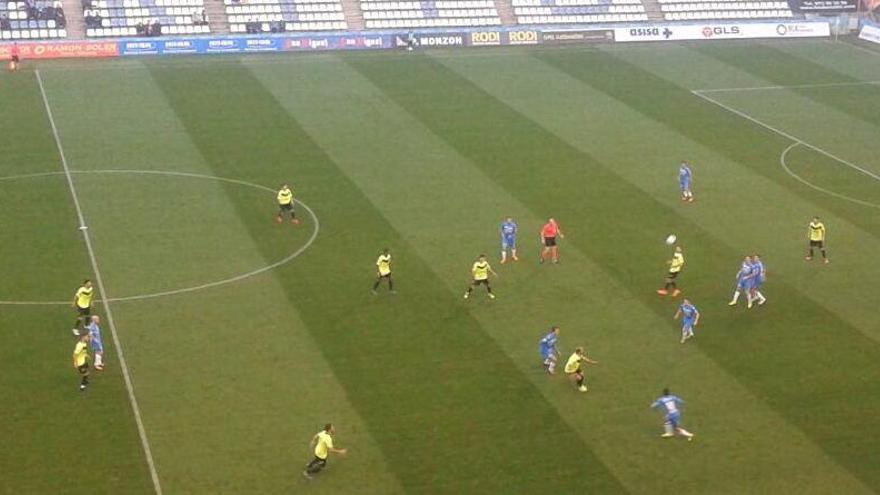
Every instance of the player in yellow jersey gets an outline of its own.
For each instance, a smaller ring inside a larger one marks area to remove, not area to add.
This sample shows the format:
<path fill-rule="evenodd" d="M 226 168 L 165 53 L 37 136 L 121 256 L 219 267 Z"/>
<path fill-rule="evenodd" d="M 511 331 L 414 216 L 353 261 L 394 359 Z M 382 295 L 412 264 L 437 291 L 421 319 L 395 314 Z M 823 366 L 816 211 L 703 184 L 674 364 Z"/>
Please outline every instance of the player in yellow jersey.
<path fill-rule="evenodd" d="M 391 272 L 391 257 L 389 248 L 385 248 L 382 253 L 378 258 L 376 262 L 377 270 L 377 277 L 372 288 L 372 293 L 377 295 L 377 290 L 382 280 L 387 280 L 389 291 L 394 294 L 393 284 Z"/>
<path fill-rule="evenodd" d="M 481 254 L 478 259 L 473 265 L 471 271 L 473 279 L 464 296 L 467 300 L 474 288 L 480 285 L 484 285 L 486 287 L 488 295 L 490 299 L 495 299 L 495 296 L 492 292 L 489 281 L 489 275 L 495 275 L 497 278 L 498 275 L 490 266 L 485 255 Z"/>
<path fill-rule="evenodd" d="M 684 265 L 685 261 L 681 246 L 676 246 L 673 256 L 667 263 L 669 266 L 669 271 L 666 278 L 664 288 L 658 289 L 657 293 L 664 296 L 668 294 L 670 289 L 672 289 L 672 297 L 678 296 L 681 292 L 677 287 L 676 280 Z"/>
<path fill-rule="evenodd" d="M 826 253 L 825 244 L 826 230 L 823 222 L 821 222 L 818 216 L 814 216 L 808 227 L 809 249 L 809 254 L 805 257 L 808 261 L 813 258 L 814 248 L 818 248 L 822 256 L 824 263 L 830 263 Z"/>
<path fill-rule="evenodd" d="M 279 223 L 283 221 L 285 214 L 288 214 L 290 218 L 290 222 L 297 225 L 299 222 L 295 215 L 293 193 L 288 184 L 283 184 L 277 195 L 277 201 L 279 205 L 279 211 L 275 220 Z"/>
<path fill-rule="evenodd" d="M 577 388 L 580 392 L 587 392 L 588 390 L 585 384 L 585 379 L 581 365 L 582 363 L 593 364 L 598 364 L 598 362 L 589 358 L 585 355 L 583 347 L 577 347 L 572 355 L 567 360 L 564 370 L 566 374 L 570 376 L 575 383 Z"/>
<path fill-rule="evenodd" d="M 88 321 L 90 315 L 93 302 L 94 289 L 91 280 L 85 279 L 81 287 L 78 288 L 75 294 L 72 305 L 77 312 L 77 316 L 75 322 L 72 332 L 75 336 L 79 336 L 82 328 L 84 328 Z"/>
<path fill-rule="evenodd" d="M 336 432 L 332 424 L 327 423 L 324 428 L 313 437 L 310 443 L 310 449 L 313 449 L 314 457 L 307 465 L 302 475 L 308 479 L 312 479 L 313 475 L 321 471 L 326 465 L 330 453 L 334 453 L 342 455 L 346 454 L 347 450 L 334 448 L 332 434 Z"/>
<path fill-rule="evenodd" d="M 80 338 L 75 347 L 73 354 L 73 365 L 81 377 L 81 382 L 79 387 L 80 391 L 85 391 L 89 382 L 89 363 L 90 359 L 89 352 L 89 343 L 91 338 L 89 333 L 84 333 Z"/>

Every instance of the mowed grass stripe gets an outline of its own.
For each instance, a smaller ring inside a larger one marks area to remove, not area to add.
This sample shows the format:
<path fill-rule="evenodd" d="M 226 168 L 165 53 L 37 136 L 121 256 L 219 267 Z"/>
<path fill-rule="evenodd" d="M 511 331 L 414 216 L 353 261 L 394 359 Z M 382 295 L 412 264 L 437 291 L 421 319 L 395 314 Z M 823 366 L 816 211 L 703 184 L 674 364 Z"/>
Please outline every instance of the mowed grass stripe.
<path fill-rule="evenodd" d="M 32 72 L 8 73 L 4 71 L 0 75 L 0 94 L 3 98 L 3 106 L 0 115 L 0 136 L 2 136 L 3 149 L 0 155 L 0 176 L 4 176 L 57 170 L 58 164 L 57 150 L 52 146 L 51 134 L 47 134 L 45 114 L 41 97 L 36 87 L 36 80 Z M 44 141 L 45 136 L 49 138 L 49 142 Z"/>
<path fill-rule="evenodd" d="M 405 488 L 417 492 L 460 492 L 531 491 L 571 487 L 569 480 L 583 475 L 592 478 L 589 486 L 610 492 L 622 490 L 619 484 L 576 438 L 575 434 L 522 376 L 507 356 L 478 325 L 379 213 L 247 69 L 240 67 L 221 70 L 151 70 L 153 76 L 165 92 L 193 140 L 217 172 L 228 176 L 247 164 L 293 164 L 271 174 L 279 181 L 291 174 L 322 219 L 323 235 L 303 260 L 278 271 L 279 281 L 305 322 Z M 370 273 L 377 250 L 388 244 L 396 245 L 398 256 L 411 260 L 406 267 L 420 283 L 419 288 L 387 305 L 377 305 L 368 291 L 369 279 L 352 273 Z M 207 119 L 220 100 L 235 120 Z M 521 435 L 523 424 L 542 424 L 541 434 Z M 544 470 L 546 459 L 556 459 L 553 471 Z M 195 95 L 187 91 L 194 84 L 202 89 Z M 247 88 L 246 94 L 232 88 Z"/>
<path fill-rule="evenodd" d="M 632 293 L 665 317 L 669 309 L 651 292 L 656 283 L 655 265 L 645 263 L 642 235 L 660 225 L 677 225 L 691 232 L 694 239 L 689 251 L 711 266 L 726 266 L 738 253 L 612 173 L 610 166 L 576 150 L 461 77 L 437 63 L 423 58 L 413 61 L 377 65 L 350 59 L 357 69 L 392 98 L 536 212 L 552 209 L 569 220 L 571 230 L 599 235 L 614 235 L 615 242 L 595 243 L 572 236 L 572 241 L 632 289 Z M 811 303 L 791 288 L 779 287 L 779 297 L 789 300 L 799 324 L 773 333 L 760 332 L 760 322 L 719 318 L 717 335 L 699 342 L 700 348 L 786 418 L 807 433 L 836 460 L 873 487 L 880 486 L 880 473 L 863 461 L 876 447 L 880 427 L 869 417 L 880 402 L 880 371 L 876 368 L 880 347 L 843 321 Z M 663 108 L 648 109 L 651 105 L 680 106 L 676 113 L 689 110 L 691 94 L 604 53 L 543 52 L 538 56 L 591 85 L 599 86 L 649 115 L 659 113 Z M 728 311 L 723 301 L 728 294 L 704 282 L 691 290 L 714 302 L 704 303 L 704 313 Z M 441 106 L 411 90 L 406 74 L 414 72 L 431 74 L 431 95 L 448 103 Z M 601 199 L 610 192 L 621 199 L 620 208 L 611 215 L 603 213 L 607 205 Z M 804 401 L 826 396 L 828 401 L 814 401 L 806 415 Z M 702 119 L 696 118 L 705 127 L 713 126 L 712 118 Z M 552 199 L 547 198 L 546 184 L 552 184 Z M 850 426 L 846 432 L 837 427 L 842 421 Z M 777 141 L 775 136 L 764 134 L 765 140 Z M 723 124 L 730 117 L 718 116 Z"/>
<path fill-rule="evenodd" d="M 858 82 L 858 79 L 801 56 L 796 56 L 768 45 L 755 45 L 746 50 L 741 50 L 721 44 L 709 44 L 695 45 L 694 50 L 716 58 L 732 66 L 746 71 L 778 85 L 792 86 L 791 91 L 805 96 L 826 106 L 846 113 L 856 119 L 876 125 L 880 125 L 880 113 L 878 104 L 872 102 L 880 101 L 880 86 L 870 85 L 840 87 L 835 89 L 801 87 L 805 84 L 816 84 L 842 82 Z"/>
<path fill-rule="evenodd" d="M 536 234 L 542 220 L 348 65 L 321 63 L 304 67 L 248 65 L 303 127 L 410 242 L 455 297 L 461 294 L 472 255 L 486 251 L 502 276 L 493 282 L 499 299 L 489 303 L 479 291 L 466 307 L 488 332 L 622 483 L 633 493 L 676 490 L 681 493 L 703 493 L 711 486 L 715 493 L 768 492 L 775 489 L 822 493 L 831 485 L 852 493 L 866 490 L 801 433 L 755 397 L 701 352 L 677 342 L 677 327 L 669 314 L 661 318 L 574 246 L 563 245 L 563 266 L 537 265 Z M 580 395 L 563 376 L 548 377 L 539 364 L 535 341 L 551 322 L 562 326 L 560 348 L 565 358 L 577 344 L 585 344 L 601 365 L 588 368 L 590 393 Z M 489 53 L 484 57 L 443 57 L 444 64 L 460 64 L 506 80 L 514 72 L 525 69 L 535 77 L 520 77 L 513 95 L 530 86 L 553 91 L 549 81 L 579 85 L 526 54 L 499 62 Z M 689 399 L 685 423 L 699 433 L 699 443 L 671 445 L 658 437 L 658 417 L 644 406 L 667 383 Z M 520 222 L 520 262 L 497 265 L 498 223 L 502 215 L 512 215 Z M 403 270 L 397 271 L 398 290 L 409 292 L 418 282 Z M 658 261 L 668 254 L 659 232 L 645 256 L 656 254 Z M 743 466 L 734 459 L 749 459 L 749 478 L 739 479 Z M 671 451 L 679 454 L 674 463 L 654 462 Z M 327 107 L 339 95 L 345 95 L 344 105 Z M 779 445 L 785 445 L 786 457 L 774 454 Z M 364 122 L 383 122 L 379 125 L 364 126 Z M 417 205 L 407 198 L 419 197 Z M 824 473 L 819 483 L 816 472 Z"/>

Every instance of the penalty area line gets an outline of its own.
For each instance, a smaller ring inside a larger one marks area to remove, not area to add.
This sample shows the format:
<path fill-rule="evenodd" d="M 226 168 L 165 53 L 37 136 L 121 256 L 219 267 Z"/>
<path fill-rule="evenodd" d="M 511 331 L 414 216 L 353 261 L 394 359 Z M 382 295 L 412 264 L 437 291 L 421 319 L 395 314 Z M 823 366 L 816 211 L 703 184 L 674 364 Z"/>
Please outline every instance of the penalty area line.
<path fill-rule="evenodd" d="M 79 229 L 82 233 L 99 292 L 108 300 L 107 295 L 93 246 L 69 166 L 64 151 L 58 130 L 47 96 L 39 69 L 36 69 L 35 74 L 42 100 L 59 154 L 61 163 L 76 212 L 79 224 Z M 136 424 L 150 474 L 154 490 L 157 495 L 162 495 L 162 490 L 158 475 L 134 390 L 128 367 L 124 355 L 109 302 L 105 300 L 104 305 L 105 312 L 127 391 L 130 404 L 134 413 Z"/>

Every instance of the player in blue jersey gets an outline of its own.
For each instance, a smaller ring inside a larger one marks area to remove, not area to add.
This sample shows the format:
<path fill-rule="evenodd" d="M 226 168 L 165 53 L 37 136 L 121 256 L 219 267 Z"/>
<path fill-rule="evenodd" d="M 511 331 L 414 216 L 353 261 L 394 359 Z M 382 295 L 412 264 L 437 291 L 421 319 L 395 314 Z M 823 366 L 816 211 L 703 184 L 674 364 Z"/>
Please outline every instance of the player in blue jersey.
<path fill-rule="evenodd" d="M 539 349 L 543 362 L 544 367 L 549 374 L 554 374 L 559 352 L 557 348 L 557 342 L 560 329 L 558 326 L 554 326 L 539 342 Z"/>
<path fill-rule="evenodd" d="M 729 303 L 730 307 L 736 305 L 741 294 L 745 294 L 747 298 L 747 304 L 748 308 L 751 308 L 753 303 L 752 294 L 752 287 L 754 280 L 754 270 L 752 264 L 751 256 L 746 256 L 736 276 L 736 288 L 732 299 Z"/>
<path fill-rule="evenodd" d="M 754 254 L 752 257 L 752 264 L 754 276 L 754 280 L 752 286 L 752 297 L 753 301 L 757 301 L 757 305 L 762 305 L 766 302 L 766 298 L 763 295 L 760 290 L 765 280 L 766 274 L 765 267 L 758 254 Z"/>
<path fill-rule="evenodd" d="M 700 314 L 697 309 L 688 299 L 684 299 L 682 303 L 677 310 L 674 316 L 675 321 L 682 316 L 682 332 L 681 343 L 683 344 L 688 339 L 694 336 L 693 328 L 699 324 Z"/>
<path fill-rule="evenodd" d="M 660 409 L 665 415 L 663 438 L 671 438 L 677 433 L 687 438 L 688 441 L 692 441 L 694 435 L 680 426 L 681 413 L 679 407 L 683 405 L 684 401 L 677 396 L 670 394 L 668 388 L 664 388 L 662 395 L 651 404 L 651 409 Z"/>
<path fill-rule="evenodd" d="M 517 225 L 511 217 L 507 217 L 505 221 L 501 224 L 500 230 L 501 238 L 501 263 L 506 263 L 509 250 L 513 261 L 517 261 L 516 238 L 518 227 Z"/>
<path fill-rule="evenodd" d="M 92 315 L 86 329 L 90 336 L 90 345 L 93 351 L 95 357 L 94 366 L 97 371 L 102 371 L 104 366 L 103 359 L 103 346 L 100 328 L 100 317 L 97 315 Z"/>
<path fill-rule="evenodd" d="M 694 198 L 691 188 L 691 182 L 693 178 L 693 174 L 689 164 L 685 161 L 683 161 L 680 166 L 679 171 L 679 181 L 682 197 L 681 196 L 682 201 L 693 202 Z"/>

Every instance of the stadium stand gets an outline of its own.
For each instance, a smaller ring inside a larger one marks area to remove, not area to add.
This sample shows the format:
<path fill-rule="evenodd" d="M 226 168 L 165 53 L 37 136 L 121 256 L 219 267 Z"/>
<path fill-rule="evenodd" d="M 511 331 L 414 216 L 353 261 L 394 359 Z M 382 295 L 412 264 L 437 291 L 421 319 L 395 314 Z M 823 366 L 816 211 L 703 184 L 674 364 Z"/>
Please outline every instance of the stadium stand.
<path fill-rule="evenodd" d="M 641 0 L 511 0 L 518 24 L 569 24 L 592 23 L 637 22 L 649 20 Z"/>
<path fill-rule="evenodd" d="M 659 0 L 665 19 L 670 21 L 716 19 L 751 19 L 774 18 L 789 18 L 794 16 L 788 3 L 784 1 L 752 1 L 730 0 Z"/>
<path fill-rule="evenodd" d="M 38 0 L 34 1 L 11 2 L 0 1 L 0 40 L 15 40 L 63 38 L 67 37 L 66 24 L 66 19 L 61 0 Z"/>
<path fill-rule="evenodd" d="M 407 1 L 361 0 L 361 4 L 366 28 L 384 29 L 391 28 L 423 28 L 438 27 L 493 26 L 502 25 L 493 0 L 441 0 Z"/>
<path fill-rule="evenodd" d="M 207 17 L 204 11 L 204 0 L 82 0 L 87 37 L 181 35 L 210 33 Z"/>
<path fill-rule="evenodd" d="M 340 0 L 224 0 L 231 33 L 258 33 L 298 31 L 346 30 L 347 27 Z"/>

